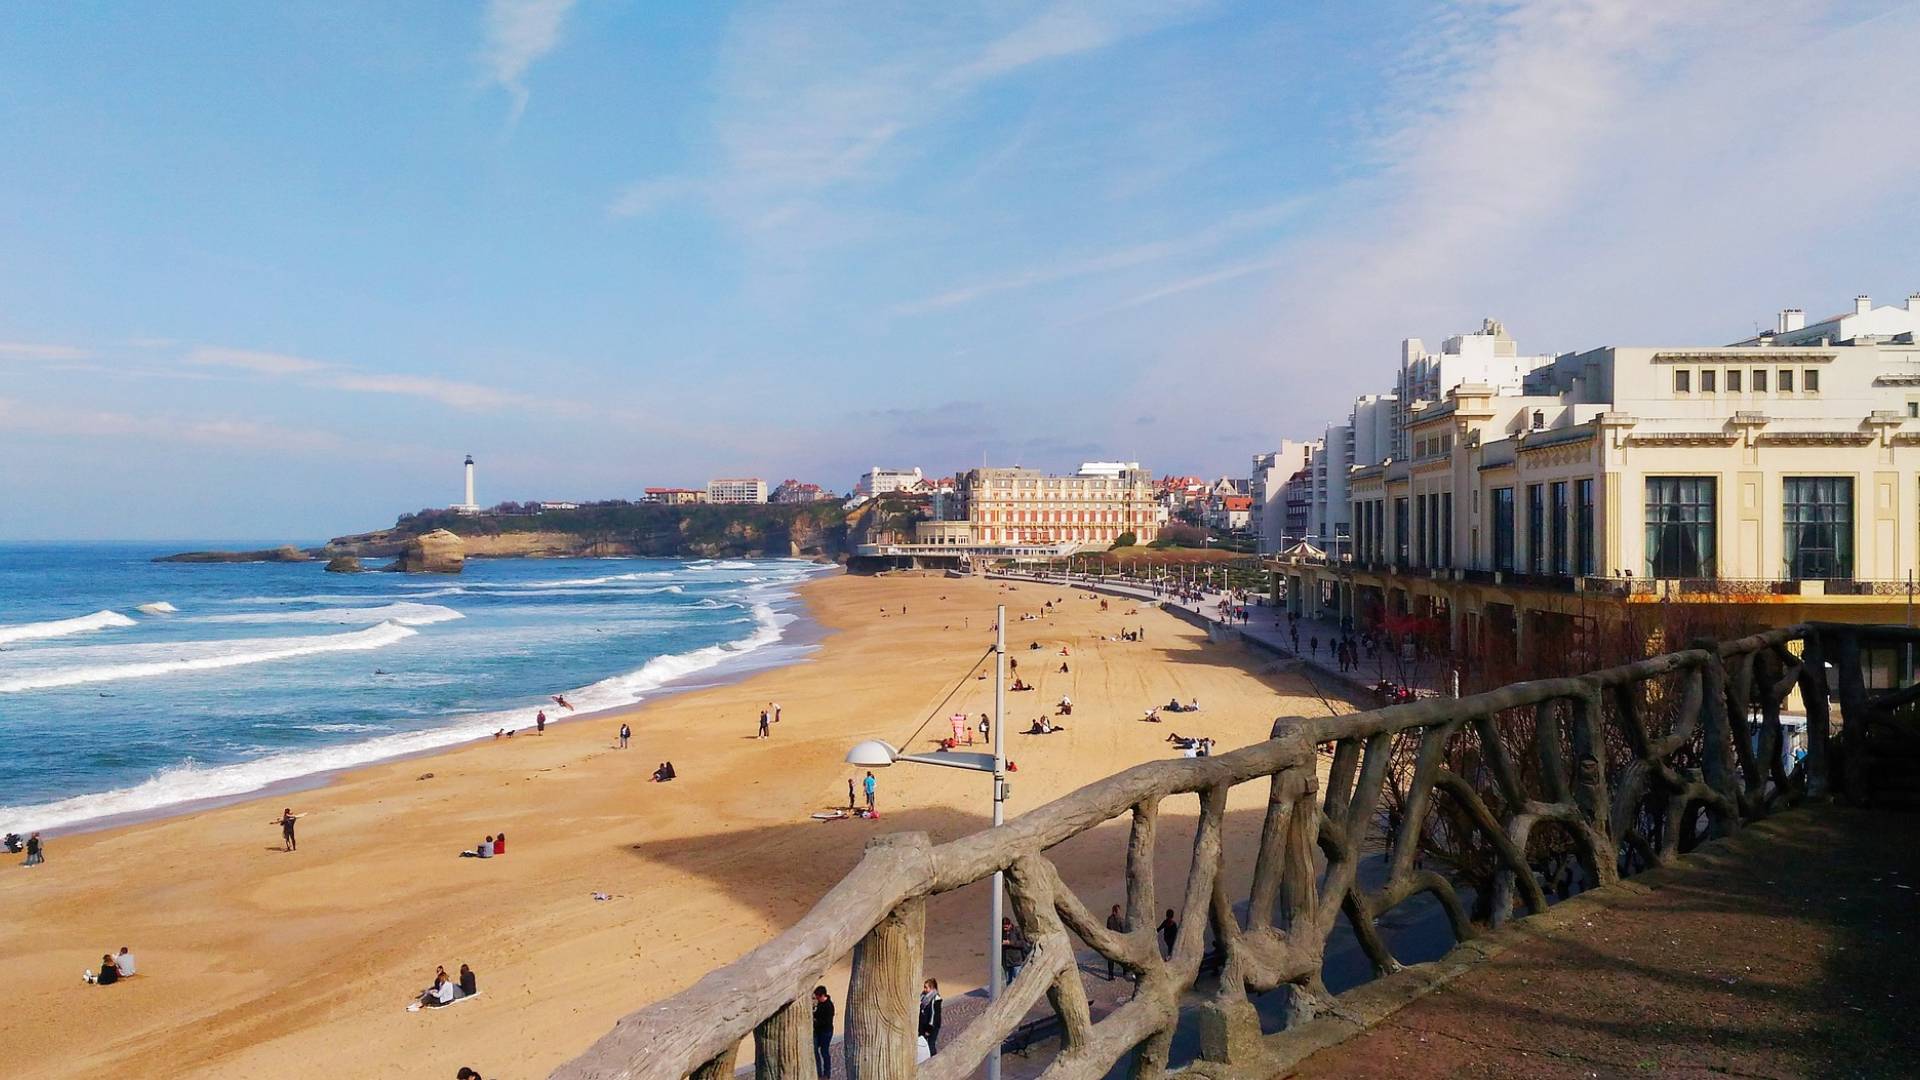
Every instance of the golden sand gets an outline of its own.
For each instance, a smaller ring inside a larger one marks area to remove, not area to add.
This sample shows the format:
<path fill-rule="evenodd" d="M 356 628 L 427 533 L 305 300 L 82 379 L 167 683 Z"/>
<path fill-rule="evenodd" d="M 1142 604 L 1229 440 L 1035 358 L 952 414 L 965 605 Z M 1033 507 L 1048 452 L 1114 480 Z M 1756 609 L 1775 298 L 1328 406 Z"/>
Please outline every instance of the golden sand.
<path fill-rule="evenodd" d="M 847 802 L 846 747 L 865 737 L 902 741 L 959 680 L 961 689 L 916 745 L 946 733 L 945 713 L 990 711 L 992 682 L 959 678 L 990 645 L 994 604 L 1009 604 L 1009 651 L 1036 692 L 1009 695 L 1008 756 L 1016 763 L 1010 817 L 1135 763 L 1169 757 L 1168 731 L 1213 736 L 1224 750 L 1264 738 L 1278 715 L 1322 715 L 1331 707 L 1296 677 L 1265 673 L 1261 656 L 1218 644 L 1170 615 L 1057 589 L 927 577 L 833 577 L 805 587 L 810 612 L 832 633 L 809 661 L 611 715 L 350 772 L 317 789 L 51 842 L 41 868 L 0 867 L 0 1072 L 9 1076 L 450 1077 L 464 1064 L 489 1076 L 538 1077 L 582 1050 L 626 1013 L 673 992 L 792 924 L 856 862 L 869 836 L 922 828 L 938 843 L 985 825 L 989 784 L 979 774 L 910 765 L 877 771 L 882 821 L 815 822 L 809 815 Z M 983 982 L 985 889 L 977 886 L 935 901 L 929 916 L 928 970 L 951 996 Z M 1089 905 L 1119 900 L 1124 826 L 1082 835 L 1050 853 Z M 404 1011 L 438 966 L 464 963 L 477 971 L 482 995 L 448 1010 Z M 1177 898 L 1185 873 L 1191 796 L 1163 816 L 1159 895 Z M 109 988 L 84 985 L 80 973 L 125 944 L 137 953 L 140 976 Z M 1229 845 L 1250 844 L 1266 792 L 1247 784 L 1233 794 Z M 1040 738 L 1013 734 L 1069 693 L 1076 706 L 1063 732 Z M 1146 725 L 1142 711 L 1171 697 L 1198 698 L 1206 711 Z M 301 814 L 299 851 L 283 854 L 274 818 L 288 802 Z M 456 853 L 504 829 L 508 855 L 483 862 Z M 783 714 L 769 741 L 754 738 L 759 709 L 776 700 Z M 672 759 L 681 779 L 666 785 L 645 782 L 657 763 Z M 1016 620 L 1056 596 L 1059 612 L 1037 623 Z M 1123 627 L 1147 629 L 1144 642 L 1110 641 Z M 622 719 L 634 728 L 630 750 L 613 747 Z M 826 980 L 843 1000 L 845 965 Z"/>

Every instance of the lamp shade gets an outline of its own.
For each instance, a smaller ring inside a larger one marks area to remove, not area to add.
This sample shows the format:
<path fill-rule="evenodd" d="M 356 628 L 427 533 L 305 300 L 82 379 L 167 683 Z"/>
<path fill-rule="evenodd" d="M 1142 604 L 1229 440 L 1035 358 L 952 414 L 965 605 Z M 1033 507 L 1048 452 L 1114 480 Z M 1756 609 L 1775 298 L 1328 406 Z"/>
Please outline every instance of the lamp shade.
<path fill-rule="evenodd" d="M 896 748 L 884 741 L 878 740 L 866 740 L 857 744 L 850 749 L 845 758 L 846 763 L 868 768 L 888 767 L 895 763 L 899 752 Z"/>

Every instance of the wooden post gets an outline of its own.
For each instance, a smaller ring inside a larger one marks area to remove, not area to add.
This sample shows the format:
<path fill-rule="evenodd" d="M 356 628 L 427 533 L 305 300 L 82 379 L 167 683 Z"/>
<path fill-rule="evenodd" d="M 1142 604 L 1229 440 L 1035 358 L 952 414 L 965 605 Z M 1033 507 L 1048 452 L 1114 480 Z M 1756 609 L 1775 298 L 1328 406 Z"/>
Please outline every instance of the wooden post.
<path fill-rule="evenodd" d="M 1807 733 L 1806 780 L 1808 797 L 1826 797 L 1830 792 L 1830 707 L 1825 673 L 1824 648 L 1820 632 L 1812 629 L 1804 639 L 1799 684 L 1807 717 Z"/>
<path fill-rule="evenodd" d="M 1864 804 L 1869 800 L 1866 738 L 1870 710 L 1862 663 L 1859 636 L 1850 630 L 1838 631 L 1835 664 L 1838 678 L 1842 721 L 1842 744 L 1844 748 L 1842 767 L 1845 794 L 1848 801 L 1857 805 Z"/>
<path fill-rule="evenodd" d="M 790 1003 L 755 1027 L 755 1080 L 797 1080 L 810 1075 L 808 1071 L 811 1067 L 811 1006 L 807 998 L 799 998 Z"/>
<path fill-rule="evenodd" d="M 901 902 L 857 944 L 853 953 L 844 1038 L 847 1070 L 850 1080 L 884 1080 L 911 1075 L 915 1070 L 918 1006 L 924 946 L 925 898 L 913 896 Z M 875 838 L 867 847 L 900 846 L 930 849 L 930 842 L 925 833 L 902 833 Z"/>

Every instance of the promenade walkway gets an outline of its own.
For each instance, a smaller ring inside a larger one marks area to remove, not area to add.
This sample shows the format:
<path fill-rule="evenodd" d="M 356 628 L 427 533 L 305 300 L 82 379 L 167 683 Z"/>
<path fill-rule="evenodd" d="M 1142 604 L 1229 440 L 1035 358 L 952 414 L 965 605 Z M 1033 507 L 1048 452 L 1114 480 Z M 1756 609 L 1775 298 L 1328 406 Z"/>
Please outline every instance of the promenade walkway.
<path fill-rule="evenodd" d="M 1382 656 L 1368 657 L 1363 653 L 1359 669 L 1343 673 L 1334 657 L 1333 645 L 1342 633 L 1334 621 L 1301 618 L 1290 623 L 1282 609 L 1264 605 L 1247 604 L 1248 622 L 1226 622 L 1219 618 L 1219 606 L 1226 594 L 1206 591 L 1197 599 L 1181 599 L 1151 585 L 1120 578 L 1026 574 L 995 571 L 988 576 L 1001 579 L 1061 585 L 1159 604 L 1206 622 L 1224 632 L 1235 632 L 1263 649 L 1313 669 L 1311 678 L 1332 680 L 1348 691 L 1366 695 L 1383 678 L 1432 694 L 1449 693 L 1443 666 L 1437 662 L 1415 663 Z M 1294 645 L 1293 629 L 1298 631 L 1298 650 Z"/>
<path fill-rule="evenodd" d="M 1920 990 L 1913 975 L 1920 944 L 1920 846 L 1913 843 L 1916 817 L 1818 806 L 1764 821 L 1670 869 L 1647 872 L 1624 883 L 1617 895 L 1571 900 L 1536 920 L 1516 925 L 1507 951 L 1407 1006 L 1365 1034 L 1310 1057 L 1291 1075 L 1306 1080 L 1382 1076 L 1401 1078 L 1788 1077 L 1920 1077 Z"/>

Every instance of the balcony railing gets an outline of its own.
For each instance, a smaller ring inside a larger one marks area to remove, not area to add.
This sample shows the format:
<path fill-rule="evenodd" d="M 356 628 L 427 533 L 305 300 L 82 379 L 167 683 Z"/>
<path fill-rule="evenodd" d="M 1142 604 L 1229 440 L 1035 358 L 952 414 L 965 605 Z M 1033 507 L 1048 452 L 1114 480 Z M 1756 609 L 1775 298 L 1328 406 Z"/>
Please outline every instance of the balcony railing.
<path fill-rule="evenodd" d="M 731 1078 L 743 1039 L 753 1038 L 758 1077 L 811 1078 L 809 990 L 851 953 L 844 1042 L 851 1076 L 958 1080 L 971 1074 L 1047 1000 L 1062 1032 L 1046 1076 L 1098 1078 L 1130 1056 L 1134 1076 L 1163 1076 L 1183 1011 L 1199 1012 L 1201 1075 L 1280 1075 L 1319 1044 L 1316 1015 L 1354 1022 L 1321 978 L 1330 934 L 1347 924 L 1378 976 L 1412 986 L 1431 976 L 1403 968 L 1380 929 L 1382 919 L 1421 893 L 1438 902 L 1458 943 L 1484 932 L 1455 882 L 1418 858 L 1435 807 L 1446 807 L 1485 844 L 1495 867 L 1484 906 L 1494 925 L 1547 908 L 1528 849 L 1541 827 L 1564 829 L 1592 881 L 1604 885 L 1635 869 L 1666 864 L 1701 841 L 1731 834 L 1780 806 L 1839 787 L 1855 798 L 1869 793 L 1869 728 L 1920 698 L 1920 687 L 1871 694 L 1861 676 L 1867 645 L 1920 639 L 1911 629 L 1813 623 L 1693 648 L 1575 677 L 1522 682 L 1461 699 L 1429 699 L 1353 715 L 1276 721 L 1272 739 L 1218 756 L 1141 764 L 990 829 L 934 846 L 923 832 L 876 837 L 855 869 L 792 928 L 677 995 L 627 1016 L 585 1054 L 552 1074 L 561 1080 Z M 915 1018 L 928 933 L 959 932 L 928 919 L 928 899 L 981 882 L 1004 870 L 1014 913 L 1033 946 L 1026 964 L 996 1002 L 925 1061 L 915 1065 Z M 1096 901 L 1065 880 L 1048 852 L 1111 821 L 1125 821 L 1124 931 L 1108 929 Z M 1176 897 L 1163 904 L 1156 888 L 1156 838 L 1174 830 L 1162 806 L 1195 813 L 1190 870 Z M 1136 978 L 1134 997 L 1096 1021 L 1079 972 L 1081 947 L 1109 958 Z M 1226 842 L 1229 791 L 1259 783 L 1266 808 L 1257 845 Z M 1789 769 L 1780 710 L 1797 689 L 1809 723 L 1804 764 Z M 1265 1037 L 1249 995 L 1290 987 L 1287 1030 Z M 1829 666 L 1844 716 L 1842 768 L 1830 776 Z M 1158 950 L 1154 925 L 1163 906 L 1180 911 L 1170 957 Z M 1219 988 L 1193 999 L 1211 936 Z M 1358 873 L 1367 859 L 1381 860 L 1382 877 Z"/>

